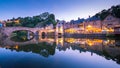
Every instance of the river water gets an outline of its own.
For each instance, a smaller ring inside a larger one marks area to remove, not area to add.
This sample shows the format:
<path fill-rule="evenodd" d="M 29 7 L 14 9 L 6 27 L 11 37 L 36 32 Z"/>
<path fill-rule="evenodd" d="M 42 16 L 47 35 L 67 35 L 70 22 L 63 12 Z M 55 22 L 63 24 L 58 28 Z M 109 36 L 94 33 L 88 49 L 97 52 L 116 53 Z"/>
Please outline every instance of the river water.
<path fill-rule="evenodd" d="M 0 40 L 0 68 L 120 68 L 120 40 L 115 39 L 111 39 L 105 38 L 107 39 L 97 39 L 91 38 L 93 39 L 87 38 L 63 38 L 65 37 L 57 38 L 59 37 L 51 38 L 45 38 L 47 37 L 42 38 L 38 36 L 27 41 L 17 42 L 19 41 L 12 40 L 8 37 L 9 38 L 4 38 Z"/>

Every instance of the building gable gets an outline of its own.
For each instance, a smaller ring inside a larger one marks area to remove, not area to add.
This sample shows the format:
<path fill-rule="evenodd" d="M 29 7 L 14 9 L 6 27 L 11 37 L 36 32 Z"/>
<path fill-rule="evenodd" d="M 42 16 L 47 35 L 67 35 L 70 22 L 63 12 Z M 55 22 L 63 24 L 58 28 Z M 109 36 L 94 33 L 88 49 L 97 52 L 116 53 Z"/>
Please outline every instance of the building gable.
<path fill-rule="evenodd" d="M 102 21 L 112 21 L 117 19 L 119 19 L 111 15 L 109 15 Z"/>

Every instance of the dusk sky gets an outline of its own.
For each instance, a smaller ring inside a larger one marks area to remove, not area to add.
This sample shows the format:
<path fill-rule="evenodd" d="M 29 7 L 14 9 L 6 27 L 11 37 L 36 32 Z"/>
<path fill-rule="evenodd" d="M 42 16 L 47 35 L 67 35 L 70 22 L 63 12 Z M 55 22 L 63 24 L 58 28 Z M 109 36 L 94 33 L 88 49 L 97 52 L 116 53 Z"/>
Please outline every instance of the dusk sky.
<path fill-rule="evenodd" d="M 47 12 L 55 14 L 56 18 L 56 19 L 70 21 L 68 20 L 75 19 L 75 21 L 78 17 L 83 18 L 87 18 L 90 14 L 91 16 L 93 15 L 101 11 L 101 10 L 110 8 L 112 5 L 116 5 L 120 4 L 120 0 L 0 0 L 0 20 L 4 20 L 13 18 L 13 17 L 17 18 L 18 17 L 22 17 L 31 16 L 38 15 L 44 12 Z"/>

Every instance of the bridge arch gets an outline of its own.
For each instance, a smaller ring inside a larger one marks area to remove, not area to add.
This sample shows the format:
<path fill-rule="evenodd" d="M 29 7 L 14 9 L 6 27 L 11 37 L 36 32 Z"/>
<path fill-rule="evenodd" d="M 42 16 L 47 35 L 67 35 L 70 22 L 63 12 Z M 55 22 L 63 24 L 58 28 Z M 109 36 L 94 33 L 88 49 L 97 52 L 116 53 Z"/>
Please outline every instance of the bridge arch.
<path fill-rule="evenodd" d="M 11 32 L 13 31 L 10 32 L 13 33 L 18 31 L 22 31 L 31 32 L 33 34 L 35 33 L 29 30 L 14 30 L 16 31 Z"/>
<path fill-rule="evenodd" d="M 46 36 L 46 33 L 44 32 L 42 32 L 42 36 Z"/>
<path fill-rule="evenodd" d="M 3 33 L 8 36 L 9 36 L 13 33 L 11 32 L 23 30 L 33 32 L 35 35 L 35 32 L 39 30 L 38 28 L 33 28 L 21 27 L 7 27 L 3 28 Z"/>
<path fill-rule="evenodd" d="M 55 32 L 56 33 L 55 29 L 46 29 L 38 28 L 34 28 L 22 27 L 3 27 L 1 32 L 7 36 L 10 36 L 12 32 L 21 30 L 25 30 L 30 31 L 34 33 L 34 35 L 38 35 L 42 36 L 43 31 L 45 36 L 46 35 L 48 34 L 46 33 Z"/>
<path fill-rule="evenodd" d="M 18 42 L 28 41 L 34 38 L 34 33 L 30 31 L 26 30 L 16 30 L 18 31 L 14 31 L 10 34 L 13 34 L 11 36 L 11 40 Z"/>

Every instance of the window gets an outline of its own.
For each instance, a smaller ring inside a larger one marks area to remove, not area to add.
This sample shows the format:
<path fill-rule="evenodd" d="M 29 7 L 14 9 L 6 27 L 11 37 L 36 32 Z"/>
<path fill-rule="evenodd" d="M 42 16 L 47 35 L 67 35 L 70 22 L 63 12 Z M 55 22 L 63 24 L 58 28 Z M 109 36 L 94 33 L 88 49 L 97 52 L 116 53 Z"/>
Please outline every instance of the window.
<path fill-rule="evenodd" d="M 93 25 L 97 25 L 96 21 L 95 23 L 94 21 Z"/>
<path fill-rule="evenodd" d="M 112 18 L 113 17 L 108 17 L 107 20 L 111 20 Z"/>
<path fill-rule="evenodd" d="M 113 24 L 109 24 L 107 25 L 111 25 Z"/>

